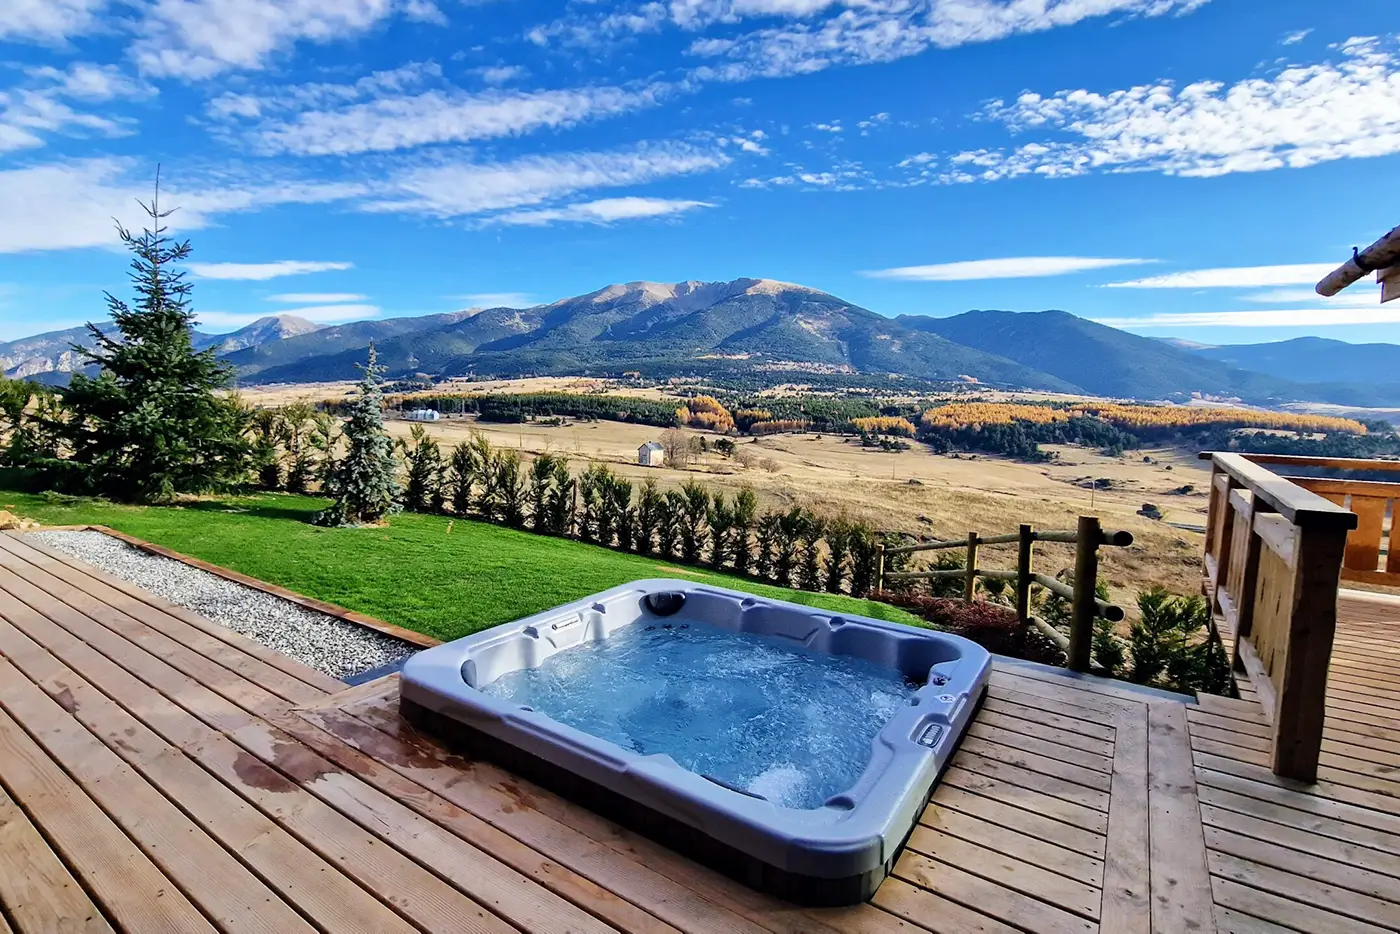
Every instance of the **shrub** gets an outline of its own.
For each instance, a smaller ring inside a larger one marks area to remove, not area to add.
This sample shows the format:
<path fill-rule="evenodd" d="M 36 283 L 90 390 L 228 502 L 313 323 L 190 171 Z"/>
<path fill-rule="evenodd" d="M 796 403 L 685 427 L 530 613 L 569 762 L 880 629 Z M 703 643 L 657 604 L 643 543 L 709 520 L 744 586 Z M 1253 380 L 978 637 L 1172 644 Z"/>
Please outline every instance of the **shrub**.
<path fill-rule="evenodd" d="M 1229 664 L 1221 644 L 1210 628 L 1210 610 L 1204 599 L 1198 596 L 1187 597 L 1177 596 L 1159 586 L 1140 594 L 1138 601 L 1141 618 L 1130 628 L 1129 647 L 1132 662 L 1128 677 L 1134 682 L 1179 691 L 1199 690 L 1208 693 L 1228 693 L 1230 682 Z"/>

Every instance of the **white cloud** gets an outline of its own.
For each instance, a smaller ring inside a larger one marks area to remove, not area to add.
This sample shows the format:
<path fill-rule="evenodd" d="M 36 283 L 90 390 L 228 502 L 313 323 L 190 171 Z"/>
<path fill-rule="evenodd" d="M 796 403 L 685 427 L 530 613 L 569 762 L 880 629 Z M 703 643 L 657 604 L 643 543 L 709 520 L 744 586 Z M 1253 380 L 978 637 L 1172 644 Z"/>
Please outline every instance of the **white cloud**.
<path fill-rule="evenodd" d="M 1304 264 L 1214 268 L 1186 271 L 1145 278 L 1104 284 L 1110 288 L 1255 288 L 1294 285 L 1311 285 L 1323 278 L 1339 264 Z"/>
<path fill-rule="evenodd" d="M 791 22 L 752 31 L 726 40 L 700 39 L 689 48 L 692 55 L 728 60 L 696 70 L 696 78 L 740 81 L 759 76 L 773 77 L 814 72 L 829 67 L 890 61 L 918 54 L 931 47 L 947 48 L 1002 39 L 1013 35 L 1043 31 L 1113 14 L 1151 16 L 1188 12 L 1202 6 L 1206 0 L 889 0 L 674 0 L 672 18 L 683 27 L 696 28 L 715 21 L 733 22 L 746 17 L 785 16 Z"/>
<path fill-rule="evenodd" d="M 359 302 L 364 301 L 368 296 L 356 293 L 283 293 L 268 296 L 266 300 L 275 302 L 301 304 L 337 304 Z"/>
<path fill-rule="evenodd" d="M 1369 311 L 1353 308 L 1322 308 L 1151 314 L 1139 317 L 1111 317 L 1094 319 L 1099 323 L 1114 327 L 1130 329 L 1150 329 L 1196 327 L 1302 327 L 1311 329 L 1325 327 L 1400 323 L 1400 308 L 1377 307 Z"/>
<path fill-rule="evenodd" d="M 380 307 L 370 304 L 332 304 L 289 309 L 281 313 L 298 317 L 319 324 L 331 324 L 377 317 L 380 313 Z M 246 326 L 266 317 L 266 313 L 259 312 L 237 313 L 217 311 L 200 311 L 197 315 L 200 327 L 236 329 Z"/>
<path fill-rule="evenodd" d="M 500 90 L 471 94 L 456 89 L 430 90 L 414 95 L 386 96 L 334 109 L 305 111 L 288 119 L 265 123 L 253 132 L 258 148 L 266 152 L 305 155 L 347 154 L 400 149 L 445 142 L 460 142 L 518 135 L 539 129 L 569 127 L 590 118 L 611 116 L 655 105 L 666 86 L 653 85 L 633 90 L 616 87 L 592 87 L 531 92 Z"/>
<path fill-rule="evenodd" d="M 411 212 L 443 217 L 470 215 L 540 204 L 585 190 L 639 184 L 661 178 L 712 170 L 730 162 L 724 154 L 685 146 L 671 145 L 644 147 L 632 151 L 590 152 L 532 157 L 504 163 L 447 162 L 411 170 L 390 181 L 397 194 L 366 203 L 364 210 L 380 212 Z"/>
<path fill-rule="evenodd" d="M 521 65 L 500 65 L 496 66 L 482 66 L 471 71 L 484 82 L 491 85 L 500 85 L 521 79 L 529 75 L 529 71 Z"/>
<path fill-rule="evenodd" d="M 469 306 L 482 308 L 501 307 L 523 308 L 532 306 L 536 304 L 532 295 L 528 293 L 518 292 L 486 292 L 482 293 L 470 293 L 452 297 L 457 301 L 467 302 Z"/>
<path fill-rule="evenodd" d="M 39 147 L 45 143 L 43 134 L 60 133 L 71 135 L 95 134 L 110 137 L 122 136 L 132 132 L 130 121 L 76 109 L 64 100 L 95 104 L 121 98 L 133 98 L 152 93 L 151 89 L 135 81 L 114 66 L 102 66 L 86 63 L 74 63 L 66 71 L 49 66 L 26 69 L 24 81 L 14 87 L 0 91 L 0 152 Z"/>
<path fill-rule="evenodd" d="M 838 134 L 844 131 L 838 120 L 831 123 L 818 123 L 813 125 L 812 128 L 818 131 L 827 133 Z"/>
<path fill-rule="evenodd" d="M 96 158 L 58 162 L 0 171 L 0 254 L 42 250 L 118 246 L 112 218 L 138 230 L 145 219 L 136 201 L 150 199 L 155 166 L 141 166 L 139 172 L 131 160 Z M 350 183 L 321 184 L 261 182 L 230 178 L 199 183 L 166 174 L 162 190 L 162 203 L 181 208 L 168 222 L 175 231 L 186 232 L 207 227 L 217 215 L 288 203 L 319 203 L 349 197 L 363 189 Z"/>
<path fill-rule="evenodd" d="M 1312 288 L 1286 289 L 1277 289 L 1240 296 L 1243 301 L 1265 304 L 1312 304 L 1321 303 L 1329 307 L 1347 306 L 1352 307 L 1374 307 L 1378 301 L 1376 293 L 1368 291 L 1359 286 L 1327 298 L 1320 296 Z"/>
<path fill-rule="evenodd" d="M 442 21 L 442 14 L 429 0 L 156 0 L 146 9 L 138 27 L 143 36 L 134 43 L 130 51 L 144 74 L 205 80 L 229 69 L 262 69 L 276 53 L 287 50 L 300 40 L 322 43 L 359 36 L 395 16 L 424 21 Z"/>
<path fill-rule="evenodd" d="M 1306 39 L 1315 30 L 1311 28 L 1307 28 L 1287 33 L 1281 41 L 1280 44 L 1287 46 L 1299 43 Z"/>
<path fill-rule="evenodd" d="M 1355 38 L 1342 44 L 1339 62 L 1288 66 L 1269 77 L 1245 79 L 1229 85 L 1216 81 L 1200 81 L 1179 88 L 1170 81 L 1101 93 L 1085 89 L 1063 90 L 1047 97 L 1028 91 L 1012 104 L 994 103 L 985 114 L 1018 132 L 1051 131 L 1056 135 L 1009 150 L 968 150 L 952 158 L 957 167 L 943 179 L 952 182 L 991 180 L 1030 175 L 1065 177 L 1100 171 L 1154 171 L 1172 175 L 1201 177 L 1307 166 L 1340 159 L 1375 157 L 1400 152 L 1400 59 L 1392 47 L 1375 38 Z"/>
<path fill-rule="evenodd" d="M 282 260 L 273 262 L 248 264 L 242 263 L 189 263 L 189 269 L 202 279 L 262 281 L 287 276 L 321 272 L 346 270 L 352 268 L 353 264 L 348 262 L 330 262 Z"/>
<path fill-rule="evenodd" d="M 562 207 L 510 212 L 489 217 L 484 223 L 509 225 L 542 226 L 560 222 L 575 223 L 609 224 L 617 221 L 667 216 L 716 206 L 710 202 L 637 197 L 620 197 L 566 205 Z"/>
<path fill-rule="evenodd" d="M 44 42 L 56 42 L 85 33 L 93 27 L 95 14 L 105 7 L 107 0 L 5 0 L 0 5 L 0 40 L 34 40 Z"/>
<path fill-rule="evenodd" d="M 929 265 L 901 267 L 863 272 L 862 275 L 873 278 L 919 281 L 963 281 L 1047 277 L 1121 266 L 1148 263 L 1154 260 L 1131 258 L 1053 257 L 1018 257 L 957 262 Z"/>

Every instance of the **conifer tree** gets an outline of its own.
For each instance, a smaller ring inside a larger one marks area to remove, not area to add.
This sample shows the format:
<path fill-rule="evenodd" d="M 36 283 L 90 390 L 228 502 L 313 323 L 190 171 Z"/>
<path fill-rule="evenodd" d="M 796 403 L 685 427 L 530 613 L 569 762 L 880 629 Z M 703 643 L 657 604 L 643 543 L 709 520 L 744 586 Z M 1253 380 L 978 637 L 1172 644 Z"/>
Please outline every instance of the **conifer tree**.
<path fill-rule="evenodd" d="M 242 436 L 247 417 L 236 400 L 219 392 L 231 383 L 232 369 L 219 362 L 213 349 L 197 353 L 192 342 L 193 311 L 190 306 L 191 286 L 174 266 L 191 254 L 190 242 L 170 240 L 165 221 L 174 211 L 159 208 L 159 178 L 152 202 L 141 204 L 151 223 L 137 236 L 118 223 L 118 236 L 133 256 L 130 275 L 137 298 L 133 306 L 107 293 L 107 305 L 115 326 L 114 333 L 89 323 L 93 349 L 74 346 L 85 362 L 100 368 L 96 378 L 76 373 L 61 397 L 68 413 L 60 426 L 82 487 L 119 499 L 149 502 L 170 500 L 175 494 L 206 491 L 241 482 L 247 469 L 248 445 Z"/>
<path fill-rule="evenodd" d="M 349 405 L 349 414 L 343 430 L 345 453 L 329 473 L 329 493 L 335 502 L 316 517 L 317 524 L 336 526 L 375 524 L 400 509 L 400 488 L 393 441 L 385 430 L 382 415 L 383 368 L 377 363 L 377 351 L 371 342 L 367 364 L 359 368 L 363 373 L 356 397 Z"/>
<path fill-rule="evenodd" d="M 439 512 L 444 502 L 443 479 L 444 465 L 439 443 L 420 425 L 414 425 L 411 432 L 412 445 L 405 448 L 405 458 L 408 466 L 404 503 L 406 509 L 417 512 Z"/>

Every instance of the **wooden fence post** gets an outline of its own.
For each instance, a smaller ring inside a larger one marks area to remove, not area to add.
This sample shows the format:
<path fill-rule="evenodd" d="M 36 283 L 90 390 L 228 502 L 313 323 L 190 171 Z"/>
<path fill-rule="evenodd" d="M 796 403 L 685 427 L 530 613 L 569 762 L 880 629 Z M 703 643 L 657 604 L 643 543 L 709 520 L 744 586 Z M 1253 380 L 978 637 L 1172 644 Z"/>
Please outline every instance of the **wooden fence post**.
<path fill-rule="evenodd" d="M 1081 516 L 1078 523 L 1068 667 L 1076 672 L 1088 672 L 1090 665 L 1092 639 L 1097 612 L 1096 595 L 1098 564 L 1098 548 L 1103 538 L 1099 518 L 1090 516 Z"/>
<path fill-rule="evenodd" d="M 1347 528 L 1302 527 L 1297 540 L 1287 621 L 1286 650 L 1278 670 L 1271 674 L 1277 694 L 1273 723 L 1274 740 L 1270 758 L 1273 773 L 1306 782 L 1315 782 L 1323 733 L 1327 681 L 1337 620 L 1337 601 Z"/>
<path fill-rule="evenodd" d="M 882 543 L 876 545 L 876 565 L 874 586 L 874 590 L 878 593 L 884 591 L 885 559 L 885 545 Z"/>
<path fill-rule="evenodd" d="M 966 572 L 964 594 L 964 599 L 969 602 L 973 601 L 975 595 L 978 549 L 978 533 L 971 530 L 968 534 L 968 540 L 966 560 Z"/>
<path fill-rule="evenodd" d="M 1022 524 L 1019 528 L 1019 540 L 1016 588 L 1016 609 L 1019 622 L 1024 625 L 1030 621 L 1030 594 L 1033 570 L 1033 548 L 1034 538 L 1031 524 Z"/>

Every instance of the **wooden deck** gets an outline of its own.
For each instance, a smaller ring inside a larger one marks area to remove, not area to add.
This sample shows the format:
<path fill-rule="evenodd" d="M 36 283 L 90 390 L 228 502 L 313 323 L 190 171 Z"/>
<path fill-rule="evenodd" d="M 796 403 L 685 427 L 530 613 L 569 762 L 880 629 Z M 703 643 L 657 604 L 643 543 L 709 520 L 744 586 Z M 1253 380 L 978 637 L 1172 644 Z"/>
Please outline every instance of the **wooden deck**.
<path fill-rule="evenodd" d="M 765 897 L 484 762 L 463 761 L 414 733 L 397 717 L 395 679 L 349 688 L 185 611 L 13 535 L 0 535 L 0 931 L 186 931 L 765 932 L 1051 932 L 1368 931 L 1400 929 L 1400 784 L 1390 774 L 1400 761 L 1400 643 L 1389 632 L 1400 606 L 1346 603 L 1321 783 L 1293 789 L 1259 764 L 1262 721 L 1255 703 L 1217 700 L 1197 706 L 1030 666 L 998 665 L 988 698 L 890 878 L 869 904 L 845 909 L 802 909 Z"/>

